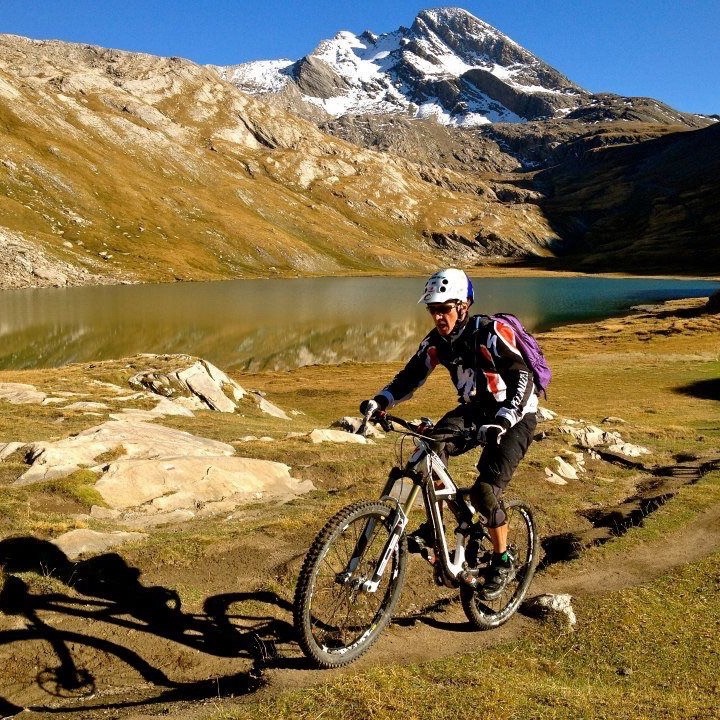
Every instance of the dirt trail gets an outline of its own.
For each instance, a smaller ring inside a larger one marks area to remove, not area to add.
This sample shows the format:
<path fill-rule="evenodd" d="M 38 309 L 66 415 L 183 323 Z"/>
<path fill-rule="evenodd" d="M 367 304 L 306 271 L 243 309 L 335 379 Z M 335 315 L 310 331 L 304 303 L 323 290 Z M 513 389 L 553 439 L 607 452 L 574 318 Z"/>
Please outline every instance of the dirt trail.
<path fill-rule="evenodd" d="M 22 717 L 85 717 L 84 713 L 108 713 L 117 718 L 145 718 L 167 713 L 188 720 L 205 715 L 212 706 L 314 684 L 358 669 L 397 662 L 412 662 L 451 656 L 492 646 L 518 636 L 536 620 L 518 614 L 505 626 L 490 632 L 473 632 L 462 612 L 455 592 L 440 589 L 437 607 L 394 622 L 373 649 L 352 667 L 334 671 L 309 670 L 291 637 L 291 609 L 285 605 L 278 620 L 257 611 L 246 616 L 229 615 L 226 628 L 217 620 L 231 603 L 244 600 L 239 594 L 210 598 L 206 603 L 206 616 L 174 615 L 164 598 L 147 598 L 144 621 L 139 622 L 139 608 L 108 607 L 108 616 L 88 622 L 88 613 L 101 602 L 97 599 L 73 603 L 58 594 L 30 598 L 35 608 L 19 607 L 13 627 L 0 632 L 0 642 L 16 650 L 4 652 L 5 678 L 0 696 L 0 717 L 11 716 L 23 705 L 30 710 Z M 569 593 L 575 596 L 610 592 L 649 581 L 673 569 L 720 550 L 720 506 L 702 513 L 691 528 L 672 533 L 657 542 L 639 545 L 621 566 L 611 560 L 580 571 L 575 563 L 556 564 L 551 572 L 539 572 L 529 594 Z M 413 555 L 410 569 L 412 578 L 425 573 L 425 562 Z M 270 592 L 266 598 L 254 596 L 255 603 L 281 604 Z M 4 588 L 5 608 L 12 589 Z M 264 651 L 276 656 L 263 661 Z M 414 593 L 410 583 L 404 593 Z M 247 634 L 237 631 L 245 625 Z"/>
<path fill-rule="evenodd" d="M 691 528 L 676 532 L 657 542 L 640 545 L 619 566 L 616 560 L 595 564 L 591 570 L 578 571 L 571 563 L 549 578 L 549 573 L 538 572 L 531 588 L 530 596 L 546 593 L 568 593 L 576 597 L 594 594 L 604 594 L 647 583 L 676 568 L 699 560 L 720 550 L 720 505 L 701 514 Z M 489 632 L 475 632 L 468 623 L 458 601 L 452 600 L 439 611 L 422 616 L 411 623 L 395 622 L 374 648 L 352 667 L 372 666 L 397 662 L 400 657 L 404 663 L 447 657 L 495 645 L 520 635 L 527 626 L 536 621 L 518 614 L 506 625 Z M 320 681 L 335 672 L 340 674 L 348 670 L 325 671 L 274 669 L 267 672 L 270 685 L 264 692 L 284 687 L 301 686 Z"/>

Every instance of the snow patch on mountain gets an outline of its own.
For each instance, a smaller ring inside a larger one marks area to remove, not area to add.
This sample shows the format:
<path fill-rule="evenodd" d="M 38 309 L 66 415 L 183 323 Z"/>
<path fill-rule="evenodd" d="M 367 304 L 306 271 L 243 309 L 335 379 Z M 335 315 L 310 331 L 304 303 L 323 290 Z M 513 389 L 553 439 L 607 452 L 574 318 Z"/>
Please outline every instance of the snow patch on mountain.
<path fill-rule="evenodd" d="M 227 67 L 213 66 L 224 79 L 234 84 L 242 86 L 246 91 L 259 93 L 280 91 L 289 80 L 287 72 L 295 62 L 291 60 L 281 59 L 266 61 L 255 61 L 236 66 Z"/>
<path fill-rule="evenodd" d="M 400 112 L 416 117 L 433 117 L 443 124 L 470 126 L 502 121 L 519 122 L 537 117 L 559 114 L 577 106 L 584 91 L 493 27 L 458 8 L 440 8 L 419 13 L 411 27 L 379 35 L 367 31 L 358 36 L 348 31 L 338 32 L 333 38 L 323 41 L 306 57 L 296 62 L 285 60 L 258 61 L 228 68 L 216 68 L 224 77 L 248 93 L 269 93 L 281 91 L 289 83 L 296 81 L 305 100 L 335 117 L 347 114 Z"/>

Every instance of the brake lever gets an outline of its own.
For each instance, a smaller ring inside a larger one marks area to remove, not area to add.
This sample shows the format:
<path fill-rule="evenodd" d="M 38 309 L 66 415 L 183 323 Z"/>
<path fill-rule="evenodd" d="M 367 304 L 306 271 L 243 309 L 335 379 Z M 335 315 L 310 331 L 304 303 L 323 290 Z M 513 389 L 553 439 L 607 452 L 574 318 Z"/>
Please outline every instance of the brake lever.
<path fill-rule="evenodd" d="M 380 425 L 382 429 L 389 433 L 392 429 L 391 422 L 384 411 L 376 410 L 364 416 L 360 425 L 355 434 L 357 434 L 365 436 L 368 424 L 371 421 L 375 422 Z"/>

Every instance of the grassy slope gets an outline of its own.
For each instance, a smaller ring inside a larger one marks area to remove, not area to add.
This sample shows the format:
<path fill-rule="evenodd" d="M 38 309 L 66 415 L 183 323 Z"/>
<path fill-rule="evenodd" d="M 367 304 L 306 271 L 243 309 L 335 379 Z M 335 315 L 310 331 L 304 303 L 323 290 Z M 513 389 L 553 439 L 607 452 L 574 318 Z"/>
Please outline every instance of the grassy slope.
<path fill-rule="evenodd" d="M 0 82 L 9 99 L 0 101 L 0 135 L 5 153 L 0 168 L 0 226 L 41 243 L 52 256 L 116 277 L 149 281 L 195 280 L 279 275 L 384 272 L 426 268 L 436 263 L 434 250 L 422 239 L 424 232 L 459 232 L 472 239 L 480 230 L 498 228 L 521 244 L 545 239 L 552 234 L 535 206 L 520 208 L 494 201 L 485 181 L 451 171 L 445 173 L 449 184 L 465 189 L 454 193 L 420 177 L 419 168 L 401 160 L 362 149 L 320 133 L 314 126 L 245 96 L 208 69 L 185 62 L 56 43 L 36 44 L 0 35 Z M 101 260 L 100 251 L 113 256 Z"/>
<path fill-rule="evenodd" d="M 674 272 L 705 274 L 714 272 L 720 262 L 715 231 L 720 215 L 717 180 L 720 169 L 720 123 L 697 131 L 673 133 L 638 144 L 604 148 L 582 153 L 580 157 L 541 172 L 536 179 L 548 197 L 541 204 L 552 225 L 563 239 L 567 255 L 564 265 L 589 271 L 666 272 L 671 266 Z"/>

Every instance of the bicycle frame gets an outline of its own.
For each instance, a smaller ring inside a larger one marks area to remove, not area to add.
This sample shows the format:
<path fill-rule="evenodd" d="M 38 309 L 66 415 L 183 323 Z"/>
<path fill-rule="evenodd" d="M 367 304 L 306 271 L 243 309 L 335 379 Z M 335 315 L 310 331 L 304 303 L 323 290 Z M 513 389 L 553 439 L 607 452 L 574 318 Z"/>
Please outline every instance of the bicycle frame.
<path fill-rule="evenodd" d="M 401 472 L 390 473 L 380 500 L 394 502 L 395 512 L 391 519 L 390 536 L 383 550 L 372 577 L 361 584 L 361 589 L 367 592 L 376 592 L 383 573 L 407 525 L 409 514 L 420 492 L 422 495 L 426 514 L 433 527 L 439 558 L 435 557 L 433 563 L 436 567 L 437 578 L 448 587 L 457 587 L 460 574 L 467 570 L 465 547 L 466 534 L 458 530 L 455 534 L 455 547 L 451 556 L 443 524 L 440 505 L 441 501 L 458 501 L 458 489 L 441 459 L 430 445 L 431 439 L 417 433 L 410 427 L 405 427 L 414 438 L 416 449 Z M 363 534 L 356 544 L 350 563 L 338 579 L 341 582 L 347 582 L 356 568 L 374 530 L 375 520 L 368 522 Z M 413 485 L 407 498 L 403 503 L 390 495 L 395 482 L 402 477 L 411 478 Z M 406 426 L 406 422 L 388 415 L 387 420 Z"/>

